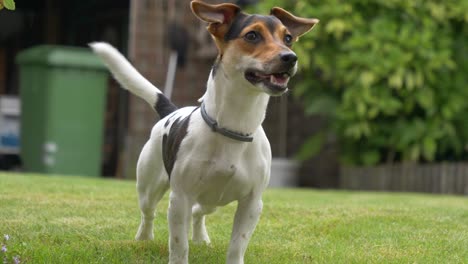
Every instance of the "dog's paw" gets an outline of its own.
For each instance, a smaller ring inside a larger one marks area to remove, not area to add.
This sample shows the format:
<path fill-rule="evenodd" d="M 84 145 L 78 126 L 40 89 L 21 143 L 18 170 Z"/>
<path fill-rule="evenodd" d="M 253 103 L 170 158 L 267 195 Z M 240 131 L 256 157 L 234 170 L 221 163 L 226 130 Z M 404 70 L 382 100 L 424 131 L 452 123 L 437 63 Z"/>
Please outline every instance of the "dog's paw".
<path fill-rule="evenodd" d="M 192 238 L 192 242 L 197 245 L 210 245 L 211 242 L 209 237 L 207 236 L 195 236 L 195 234 Z"/>
<path fill-rule="evenodd" d="M 135 240 L 139 241 L 152 240 L 154 239 L 154 236 L 152 235 L 148 235 L 142 236 L 144 235 L 138 235 L 138 233 L 135 237 Z"/>
<path fill-rule="evenodd" d="M 153 224 L 151 219 L 151 221 L 147 221 L 143 220 L 140 224 L 139 228 L 135 237 L 136 240 L 152 240 L 154 239 L 153 228 Z"/>
<path fill-rule="evenodd" d="M 153 240 L 154 238 L 153 232 L 141 232 L 141 230 L 139 230 L 135 237 L 135 240 L 140 241 L 149 240 Z"/>

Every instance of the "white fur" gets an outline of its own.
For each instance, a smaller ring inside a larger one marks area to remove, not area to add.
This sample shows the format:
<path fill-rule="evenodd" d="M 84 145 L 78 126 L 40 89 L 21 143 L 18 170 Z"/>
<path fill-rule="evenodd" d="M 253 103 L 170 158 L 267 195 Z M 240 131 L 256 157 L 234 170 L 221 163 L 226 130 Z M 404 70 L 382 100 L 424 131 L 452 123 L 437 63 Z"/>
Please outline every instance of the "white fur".
<path fill-rule="evenodd" d="M 117 81 L 121 84 L 123 88 L 127 89 L 136 95 L 142 98 L 146 101 L 153 107 L 155 106 L 157 99 L 157 93 L 163 93 L 139 73 L 125 58 L 121 53 L 112 46 L 107 43 L 101 42 L 95 42 L 88 44 L 92 49 L 104 62 L 110 70 Z"/>
<path fill-rule="evenodd" d="M 210 74 L 206 92 L 203 97 L 208 114 L 217 120 L 220 126 L 235 131 L 253 134 L 253 142 L 240 142 L 211 131 L 202 118 L 200 112 L 193 107 L 187 107 L 180 109 L 156 123 L 152 130 L 150 138 L 143 148 L 137 166 L 137 185 L 141 214 L 141 223 L 136 236 L 137 240 L 153 239 L 153 222 L 156 205 L 170 186 L 171 190 L 168 213 L 169 233 L 169 263 L 188 263 L 188 237 L 191 219 L 193 216 L 193 231 L 192 238 L 195 243 L 211 243 L 205 225 L 205 215 L 213 212 L 218 208 L 234 201 L 238 202 L 231 239 L 227 255 L 227 264 L 241 264 L 251 236 L 259 219 L 262 208 L 262 193 L 268 185 L 270 175 L 271 155 L 270 145 L 261 125 L 264 118 L 269 96 L 258 87 L 253 86 L 244 78 L 242 69 L 233 69 L 220 63 L 214 76 Z M 91 45 L 94 51 L 103 58 L 117 79 L 126 88 L 145 99 L 153 106 L 157 97 L 153 96 L 158 90 L 145 79 L 114 49 L 104 43 L 96 43 Z M 162 137 L 172 125 L 164 126 L 167 121 L 191 115 L 187 134 L 180 146 L 170 179 L 163 165 L 162 156 Z M 240 58 L 240 62 L 249 60 L 247 58 Z"/>

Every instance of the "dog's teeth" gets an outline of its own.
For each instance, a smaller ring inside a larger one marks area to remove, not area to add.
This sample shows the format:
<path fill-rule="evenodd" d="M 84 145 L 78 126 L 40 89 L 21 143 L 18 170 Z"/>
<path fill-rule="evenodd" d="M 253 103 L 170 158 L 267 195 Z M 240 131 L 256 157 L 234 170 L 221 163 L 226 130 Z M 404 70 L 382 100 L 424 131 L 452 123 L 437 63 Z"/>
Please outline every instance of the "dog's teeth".
<path fill-rule="evenodd" d="M 282 74 L 274 74 L 270 75 L 270 82 L 275 85 L 278 85 L 283 86 L 287 84 L 289 80 L 289 75 L 286 73 Z"/>
<path fill-rule="evenodd" d="M 278 82 L 277 78 L 273 75 L 270 76 L 270 82 L 273 84 L 278 85 L 281 83 L 279 82 Z"/>

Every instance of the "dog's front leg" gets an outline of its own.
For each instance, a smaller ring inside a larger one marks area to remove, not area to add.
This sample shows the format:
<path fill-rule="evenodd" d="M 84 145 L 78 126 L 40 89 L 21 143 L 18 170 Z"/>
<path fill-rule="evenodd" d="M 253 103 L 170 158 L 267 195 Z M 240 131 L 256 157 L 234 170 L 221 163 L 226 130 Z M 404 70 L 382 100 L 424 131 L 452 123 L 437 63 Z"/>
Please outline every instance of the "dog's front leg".
<path fill-rule="evenodd" d="M 263 203 L 260 197 L 250 197 L 240 201 L 239 200 L 237 210 L 235 215 L 233 229 L 227 257 L 227 264 L 243 264 L 244 262 L 243 258 L 248 244 L 251 237 L 255 229 L 257 223 L 259 219 L 263 207 Z"/>
<path fill-rule="evenodd" d="M 192 205 L 186 197 L 178 194 L 173 191 L 170 195 L 169 207 L 168 211 L 169 233 L 169 264 L 188 264 L 188 255 L 189 251 L 188 236 L 190 222 L 191 212 L 191 207 Z"/>
<path fill-rule="evenodd" d="M 216 207 L 211 207 L 203 206 L 199 204 L 197 204 L 192 208 L 193 224 L 193 228 L 192 241 L 197 244 L 203 244 L 201 243 L 210 244 L 210 239 L 207 232 L 205 224 L 205 215 L 213 213 L 216 209 Z"/>

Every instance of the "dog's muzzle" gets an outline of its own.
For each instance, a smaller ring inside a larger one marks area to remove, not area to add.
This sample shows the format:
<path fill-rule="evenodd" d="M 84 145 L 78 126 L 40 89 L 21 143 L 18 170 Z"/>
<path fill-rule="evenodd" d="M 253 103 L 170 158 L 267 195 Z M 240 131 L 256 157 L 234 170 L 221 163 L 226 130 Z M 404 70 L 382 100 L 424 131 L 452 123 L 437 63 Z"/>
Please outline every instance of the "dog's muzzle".
<path fill-rule="evenodd" d="M 295 53 L 291 52 L 283 52 L 276 58 L 266 65 L 265 70 L 252 69 L 248 69 L 245 73 L 245 79 L 254 85 L 262 84 L 271 91 L 271 95 L 279 95 L 285 92 L 288 88 L 288 84 L 290 79 L 296 72 L 297 57 Z"/>

